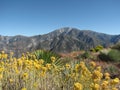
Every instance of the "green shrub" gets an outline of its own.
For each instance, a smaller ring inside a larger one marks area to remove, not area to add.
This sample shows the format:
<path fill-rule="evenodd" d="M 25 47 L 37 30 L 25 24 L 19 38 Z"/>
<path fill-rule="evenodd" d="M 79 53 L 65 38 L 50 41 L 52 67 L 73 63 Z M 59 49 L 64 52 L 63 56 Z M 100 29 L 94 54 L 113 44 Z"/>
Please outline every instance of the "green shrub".
<path fill-rule="evenodd" d="M 112 61 L 119 62 L 120 60 L 120 51 L 114 49 L 110 50 L 110 52 L 108 54 L 109 59 Z"/>
<path fill-rule="evenodd" d="M 81 58 L 86 59 L 90 57 L 90 52 L 86 51 L 81 55 Z"/>
<path fill-rule="evenodd" d="M 120 60 L 120 51 L 113 49 L 112 49 L 107 53 L 101 52 L 98 56 L 101 60 L 106 61 L 119 62 Z"/>
<path fill-rule="evenodd" d="M 109 58 L 107 54 L 102 52 L 100 52 L 100 55 L 99 53 L 98 58 L 104 61 L 109 61 Z"/>
<path fill-rule="evenodd" d="M 99 45 L 95 47 L 95 51 L 97 52 L 103 49 L 103 46 Z"/>
<path fill-rule="evenodd" d="M 90 51 L 93 52 L 98 52 L 102 50 L 103 48 L 103 46 L 101 45 L 96 46 L 95 48 L 91 48 Z"/>

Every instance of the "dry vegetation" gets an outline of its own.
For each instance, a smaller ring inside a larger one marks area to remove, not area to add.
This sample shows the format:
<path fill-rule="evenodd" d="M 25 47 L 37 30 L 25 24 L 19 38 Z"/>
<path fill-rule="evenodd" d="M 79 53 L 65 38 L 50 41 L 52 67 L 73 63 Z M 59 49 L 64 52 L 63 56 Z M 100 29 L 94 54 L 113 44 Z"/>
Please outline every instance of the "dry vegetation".
<path fill-rule="evenodd" d="M 50 61 L 49 63 L 45 62 L 41 57 L 41 59 L 37 59 L 38 55 L 37 56 L 33 54 L 27 53 L 26 55 L 24 54 L 19 58 L 18 59 L 14 57 L 13 58 L 13 53 L 10 53 L 10 55 L 5 54 L 5 53 L 3 50 L 0 54 L 0 90 L 119 90 L 119 78 L 116 77 L 112 79 L 107 71 L 103 73 L 103 69 L 93 61 L 78 61 L 78 60 L 71 62 L 73 61 L 66 63 L 60 61 L 64 59 L 60 59 L 62 58 L 57 59 L 57 57 L 53 56 L 50 57 Z"/>

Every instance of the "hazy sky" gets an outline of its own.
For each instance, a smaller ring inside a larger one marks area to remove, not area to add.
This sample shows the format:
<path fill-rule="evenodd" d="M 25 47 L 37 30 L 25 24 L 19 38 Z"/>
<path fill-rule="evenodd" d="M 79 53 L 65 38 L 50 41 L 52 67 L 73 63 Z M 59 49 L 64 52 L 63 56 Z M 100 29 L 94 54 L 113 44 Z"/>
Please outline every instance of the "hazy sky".
<path fill-rule="evenodd" d="M 0 0 L 0 35 L 6 35 L 11 36 L 16 35 L 20 35 L 20 34 L 29 36 L 41 34 L 44 34 L 63 27 L 72 27 L 77 28 L 81 30 L 85 30 L 85 29 L 94 31 L 99 32 L 110 34 L 120 34 L 120 0 Z"/>

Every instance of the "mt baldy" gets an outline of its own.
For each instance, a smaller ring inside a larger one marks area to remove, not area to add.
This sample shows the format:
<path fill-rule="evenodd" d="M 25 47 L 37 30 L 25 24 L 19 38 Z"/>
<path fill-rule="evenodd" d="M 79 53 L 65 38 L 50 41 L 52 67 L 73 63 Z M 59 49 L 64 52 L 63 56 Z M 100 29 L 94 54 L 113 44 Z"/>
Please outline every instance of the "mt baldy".
<path fill-rule="evenodd" d="M 89 49 L 94 47 L 98 45 L 103 45 L 105 47 L 109 47 L 111 45 L 118 43 L 120 40 L 120 35 L 110 35 L 102 33 L 100 33 L 88 30 L 81 30 L 74 28 L 65 27 L 65 28 L 58 29 L 54 31 L 47 34 L 42 35 L 38 35 L 29 37 L 20 35 L 16 36 L 0 36 L 0 50 L 3 50 L 7 52 L 13 51 L 15 54 L 16 55 L 20 56 L 20 53 L 30 51 L 30 52 L 36 50 L 40 49 L 49 50 L 59 53 L 64 53 L 73 51 L 84 50 L 89 50 Z"/>

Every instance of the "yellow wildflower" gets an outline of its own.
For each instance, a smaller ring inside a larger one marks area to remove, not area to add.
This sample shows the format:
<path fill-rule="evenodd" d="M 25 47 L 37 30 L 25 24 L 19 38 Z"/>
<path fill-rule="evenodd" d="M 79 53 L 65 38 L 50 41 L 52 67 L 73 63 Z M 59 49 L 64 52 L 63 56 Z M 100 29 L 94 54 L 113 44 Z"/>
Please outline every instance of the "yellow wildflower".
<path fill-rule="evenodd" d="M 101 79 L 103 75 L 100 71 L 95 70 L 93 73 L 92 77 L 94 78 L 92 79 Z"/>
<path fill-rule="evenodd" d="M 18 65 L 21 66 L 23 62 L 21 59 L 18 59 Z"/>
<path fill-rule="evenodd" d="M 67 70 L 68 69 L 70 68 L 70 64 L 66 64 L 65 66 Z"/>
<path fill-rule="evenodd" d="M 104 77 L 110 76 L 110 74 L 108 73 L 103 74 L 106 76 Z"/>
<path fill-rule="evenodd" d="M 4 68 L 0 67 L 0 73 L 4 71 Z"/>
<path fill-rule="evenodd" d="M 26 88 L 22 88 L 21 90 L 28 90 Z"/>
<path fill-rule="evenodd" d="M 42 70 L 40 74 L 40 76 L 44 77 L 46 73 L 47 69 L 46 67 L 41 67 L 41 71 Z"/>
<path fill-rule="evenodd" d="M 111 83 L 113 85 L 120 83 L 119 82 L 119 78 L 116 78 L 112 80 Z"/>
<path fill-rule="evenodd" d="M 79 66 L 83 69 L 84 67 L 85 69 L 85 63 L 81 61 Z"/>
<path fill-rule="evenodd" d="M 91 86 L 92 90 L 99 90 L 100 88 L 99 84 L 93 84 L 92 82 Z"/>
<path fill-rule="evenodd" d="M 28 73 L 23 73 L 22 77 L 23 79 L 27 79 L 28 77 Z"/>
<path fill-rule="evenodd" d="M 102 85 L 101 83 L 102 90 L 107 90 L 108 88 L 108 83 L 109 85 L 108 81 L 103 81 Z"/>
<path fill-rule="evenodd" d="M 53 61 L 54 63 L 56 59 L 53 55 L 51 58 L 52 63 Z"/>
<path fill-rule="evenodd" d="M 40 65 L 35 63 L 35 65 L 34 65 L 36 69 L 40 69 Z"/>
<path fill-rule="evenodd" d="M 77 83 L 74 84 L 74 90 L 83 90 L 83 88 L 82 84 L 81 84 L 77 82 Z"/>
<path fill-rule="evenodd" d="M 0 80 L 4 77 L 2 76 L 4 75 L 0 74 Z"/>
<path fill-rule="evenodd" d="M 41 72 L 40 75 L 40 77 L 45 77 L 46 73 L 45 72 Z"/>
<path fill-rule="evenodd" d="M 101 67 L 99 65 L 96 70 L 101 72 Z"/>
<path fill-rule="evenodd" d="M 96 65 L 96 63 L 92 61 L 91 63 L 90 61 L 90 65 L 93 67 L 97 66 Z"/>
<path fill-rule="evenodd" d="M 43 64 L 44 62 L 43 58 L 42 60 L 41 58 L 39 61 L 39 64 Z"/>
<path fill-rule="evenodd" d="M 119 90 L 116 88 L 112 88 L 112 90 Z"/>
<path fill-rule="evenodd" d="M 106 80 L 109 80 L 110 78 L 110 74 L 109 73 L 105 73 L 104 75 Z"/>
<path fill-rule="evenodd" d="M 32 85 L 35 87 L 39 86 L 38 85 L 36 82 Z"/>
<path fill-rule="evenodd" d="M 47 63 L 46 66 L 46 67 L 49 71 L 51 68 L 51 64 Z"/>
<path fill-rule="evenodd" d="M 80 67 L 79 64 L 76 64 L 75 66 L 75 70 L 78 71 Z"/>
<path fill-rule="evenodd" d="M 13 79 L 9 79 L 9 82 L 12 83 L 13 83 Z"/>

